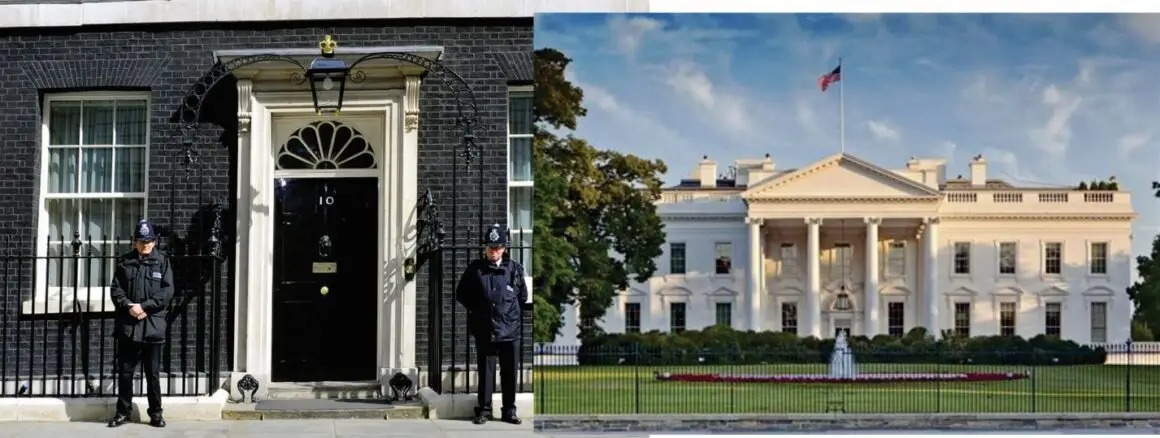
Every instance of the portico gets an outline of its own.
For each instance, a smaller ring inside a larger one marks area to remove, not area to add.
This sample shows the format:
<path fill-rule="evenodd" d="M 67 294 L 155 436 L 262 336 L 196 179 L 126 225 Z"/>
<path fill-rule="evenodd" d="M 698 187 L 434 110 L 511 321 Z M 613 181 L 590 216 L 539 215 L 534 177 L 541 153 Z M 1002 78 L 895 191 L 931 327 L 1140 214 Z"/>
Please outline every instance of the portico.
<path fill-rule="evenodd" d="M 890 330 L 883 317 L 901 306 L 904 320 L 923 326 L 937 336 L 940 327 L 937 293 L 939 258 L 937 206 L 942 197 L 938 190 L 850 156 L 839 154 L 808 167 L 756 181 L 740 195 L 748 205 L 749 258 L 746 280 L 754 294 L 749 307 L 748 327 L 753 330 L 785 330 L 770 323 L 786 319 L 761 309 L 785 312 L 791 308 L 797 312 L 799 335 L 830 338 L 838 329 L 872 337 Z M 885 250 L 894 259 L 884 262 L 879 255 Z M 762 305 L 762 300 L 771 300 L 774 305 Z"/>

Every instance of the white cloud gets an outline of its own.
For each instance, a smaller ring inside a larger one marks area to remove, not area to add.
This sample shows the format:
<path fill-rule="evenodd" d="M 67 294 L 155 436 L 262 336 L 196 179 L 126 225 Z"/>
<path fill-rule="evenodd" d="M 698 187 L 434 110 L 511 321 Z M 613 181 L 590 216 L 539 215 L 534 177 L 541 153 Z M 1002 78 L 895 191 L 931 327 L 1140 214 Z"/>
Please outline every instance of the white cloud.
<path fill-rule="evenodd" d="M 1122 157 L 1126 158 L 1133 154 L 1137 150 L 1151 142 L 1152 138 L 1152 133 L 1131 133 L 1120 137 L 1118 144 L 1119 144 L 1119 152 Z"/>
<path fill-rule="evenodd" d="M 953 158 L 957 149 L 958 145 L 953 142 L 948 140 L 941 143 L 938 148 L 940 157 L 947 159 Z"/>
<path fill-rule="evenodd" d="M 614 16 L 608 21 L 608 26 L 614 37 L 614 40 L 619 50 L 628 55 L 635 55 L 641 46 L 644 38 L 650 33 L 663 28 L 663 23 L 655 19 L 644 17 L 639 17 L 625 18 L 621 16 Z"/>
<path fill-rule="evenodd" d="M 1082 101 L 1081 97 L 1060 90 L 1054 83 L 1044 89 L 1042 100 L 1043 104 L 1049 111 L 1048 118 L 1041 125 L 1030 129 L 1029 134 L 1033 146 L 1046 153 L 1058 157 L 1064 155 L 1068 150 L 1072 137 L 1071 121 Z"/>
<path fill-rule="evenodd" d="M 742 131 L 749 131 L 751 127 L 750 118 L 745 109 L 743 99 L 740 95 L 732 93 L 717 86 L 704 71 L 690 61 L 675 61 L 664 69 L 665 75 L 663 81 L 678 95 L 692 102 L 711 115 L 711 117 L 727 129 Z"/>
<path fill-rule="evenodd" d="M 1150 13 L 1146 14 L 1123 14 L 1117 16 L 1119 23 L 1131 34 L 1135 36 L 1137 40 L 1153 45 L 1160 44 L 1160 14 Z"/>
<path fill-rule="evenodd" d="M 884 122 L 871 120 L 866 123 L 868 128 L 877 140 L 897 140 L 900 138 L 900 134 L 897 129 L 891 127 Z"/>

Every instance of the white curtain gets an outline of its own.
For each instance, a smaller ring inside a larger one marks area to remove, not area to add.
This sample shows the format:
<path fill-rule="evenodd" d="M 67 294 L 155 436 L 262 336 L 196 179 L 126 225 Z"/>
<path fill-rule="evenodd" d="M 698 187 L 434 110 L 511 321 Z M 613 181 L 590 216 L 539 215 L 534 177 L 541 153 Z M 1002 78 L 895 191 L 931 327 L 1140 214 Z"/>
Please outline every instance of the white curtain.
<path fill-rule="evenodd" d="M 146 156 L 148 109 L 145 100 L 119 101 L 76 101 L 52 102 L 49 109 L 48 198 L 45 203 L 49 218 L 48 237 L 50 243 L 49 256 L 74 256 L 72 242 L 77 232 L 84 243 L 79 256 L 114 256 L 127 248 L 135 222 L 144 216 L 146 181 Z M 49 286 L 74 286 L 79 278 L 80 285 L 107 285 L 111 271 L 111 261 L 95 257 L 87 263 L 66 258 L 49 261 Z M 108 197 L 73 198 L 68 195 L 73 193 L 104 194 Z"/>

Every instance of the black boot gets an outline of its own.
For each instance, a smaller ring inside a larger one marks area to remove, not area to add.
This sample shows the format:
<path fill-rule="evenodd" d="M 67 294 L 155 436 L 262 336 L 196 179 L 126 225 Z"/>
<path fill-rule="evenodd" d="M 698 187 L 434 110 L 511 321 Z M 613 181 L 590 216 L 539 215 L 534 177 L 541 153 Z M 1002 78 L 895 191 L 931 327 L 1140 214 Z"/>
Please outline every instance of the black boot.
<path fill-rule="evenodd" d="M 513 413 L 506 415 L 502 416 L 501 421 L 514 425 L 518 425 L 522 424 L 522 420 L 513 412 Z"/>
<path fill-rule="evenodd" d="M 488 416 L 480 414 L 477 414 L 473 420 L 472 422 L 477 425 L 481 425 L 487 423 L 488 421 Z"/>
<path fill-rule="evenodd" d="M 166 423 L 162 416 L 158 415 L 151 418 L 149 424 L 154 427 L 161 428 L 166 427 Z"/>
<path fill-rule="evenodd" d="M 129 416 L 125 414 L 117 413 L 112 418 L 108 423 L 108 427 L 112 428 L 121 426 L 125 424 L 129 421 Z"/>

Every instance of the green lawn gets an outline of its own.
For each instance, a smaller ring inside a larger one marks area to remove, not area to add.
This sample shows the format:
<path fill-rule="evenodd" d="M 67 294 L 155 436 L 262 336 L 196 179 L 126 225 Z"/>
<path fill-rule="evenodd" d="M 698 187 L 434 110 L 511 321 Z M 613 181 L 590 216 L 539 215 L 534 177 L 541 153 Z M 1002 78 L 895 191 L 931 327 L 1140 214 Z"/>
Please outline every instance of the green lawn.
<path fill-rule="evenodd" d="M 967 382 L 882 383 L 862 384 L 687 383 L 655 380 L 652 371 L 671 372 L 771 374 L 826 373 L 826 364 L 797 365 L 685 366 L 630 367 L 626 366 L 536 367 L 534 380 L 537 414 L 784 413 L 821 413 L 833 402 L 852 413 L 1000 412 L 1155 412 L 1160 411 L 1160 367 L 1098 365 L 1038 367 L 1031 378 L 1012 381 L 971 383 Z M 1030 368 L 1022 366 L 979 366 L 879 364 L 858 364 L 858 372 L 1021 372 Z"/>

